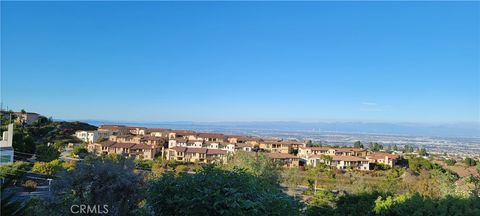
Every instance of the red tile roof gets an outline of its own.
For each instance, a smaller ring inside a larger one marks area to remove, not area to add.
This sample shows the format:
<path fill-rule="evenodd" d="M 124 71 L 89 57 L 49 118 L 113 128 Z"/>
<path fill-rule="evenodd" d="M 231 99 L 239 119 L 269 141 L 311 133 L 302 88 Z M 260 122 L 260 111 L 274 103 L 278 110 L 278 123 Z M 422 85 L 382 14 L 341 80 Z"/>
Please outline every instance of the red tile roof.
<path fill-rule="evenodd" d="M 228 151 L 217 149 L 208 149 L 207 151 L 207 155 L 225 155 L 227 152 Z"/>
<path fill-rule="evenodd" d="M 130 148 L 138 144 L 132 143 L 116 143 L 113 145 L 109 147 L 111 148 Z"/>
<path fill-rule="evenodd" d="M 207 148 L 187 148 L 186 153 L 201 153 L 206 154 L 207 152 Z"/>
<path fill-rule="evenodd" d="M 266 156 L 270 158 L 277 159 L 298 159 L 298 157 L 294 155 L 283 153 L 267 153 Z"/>
<path fill-rule="evenodd" d="M 102 142 L 97 144 L 99 144 L 103 147 L 109 147 L 115 144 L 117 142 L 111 141 L 106 141 Z"/>
<path fill-rule="evenodd" d="M 225 135 L 224 134 L 216 133 L 199 133 L 198 136 L 204 138 L 214 138 L 221 139 L 225 138 Z"/>
<path fill-rule="evenodd" d="M 130 148 L 134 150 L 139 149 L 153 149 L 153 146 L 144 144 L 137 144 L 133 146 Z"/>

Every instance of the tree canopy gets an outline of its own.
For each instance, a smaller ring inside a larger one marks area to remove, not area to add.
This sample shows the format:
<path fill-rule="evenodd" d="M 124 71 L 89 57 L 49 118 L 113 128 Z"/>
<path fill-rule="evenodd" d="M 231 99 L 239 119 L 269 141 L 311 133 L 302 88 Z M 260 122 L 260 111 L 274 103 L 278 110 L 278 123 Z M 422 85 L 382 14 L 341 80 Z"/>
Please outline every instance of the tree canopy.
<path fill-rule="evenodd" d="M 163 175 L 158 179 L 154 180 L 149 183 L 146 198 L 146 206 L 148 214 L 155 215 L 298 215 L 300 206 L 298 201 L 282 192 L 278 186 L 264 179 L 255 176 L 241 169 L 225 170 L 209 167 L 195 174 L 184 174 L 176 175 L 169 173 Z"/>

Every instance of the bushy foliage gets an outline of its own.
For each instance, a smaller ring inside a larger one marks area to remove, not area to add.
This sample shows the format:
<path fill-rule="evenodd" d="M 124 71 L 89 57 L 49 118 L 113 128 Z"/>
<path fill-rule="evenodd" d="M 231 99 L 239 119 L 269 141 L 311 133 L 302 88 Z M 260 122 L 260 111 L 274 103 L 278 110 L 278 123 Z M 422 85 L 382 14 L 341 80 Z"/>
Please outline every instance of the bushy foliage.
<path fill-rule="evenodd" d="M 466 159 L 465 157 L 464 163 L 468 166 L 474 166 L 478 163 L 473 159 L 468 157 Z"/>
<path fill-rule="evenodd" d="M 23 181 L 26 174 L 31 168 L 29 163 L 20 161 L 18 161 L 11 164 L 4 165 L 0 166 L 0 177 L 2 180 L 3 185 L 2 186 L 17 185 L 21 183 Z"/>
<path fill-rule="evenodd" d="M 368 147 L 370 151 L 375 151 L 373 152 L 379 151 L 383 149 L 383 145 L 380 144 L 375 142 L 376 143 L 369 143 L 369 147 Z"/>
<path fill-rule="evenodd" d="M 119 160 L 115 161 L 107 159 L 96 159 L 94 160 L 86 160 L 81 163 L 78 163 L 72 171 L 59 173 L 59 178 L 52 182 L 52 190 L 53 196 L 44 200 L 36 205 L 33 210 L 39 215 L 66 215 L 70 214 L 70 206 L 73 204 L 108 205 L 109 214 L 114 215 L 129 215 L 136 208 L 141 196 L 140 186 L 141 178 L 133 172 L 134 166 L 133 162 L 129 160 Z"/>
<path fill-rule="evenodd" d="M 38 173 L 46 175 L 53 176 L 59 171 L 64 168 L 63 167 L 62 162 L 58 160 L 54 160 L 50 162 L 37 162 L 33 165 L 32 172 Z"/>
<path fill-rule="evenodd" d="M 456 164 L 456 160 L 452 159 L 449 159 L 445 160 L 445 163 L 449 166 L 454 166 Z"/>
<path fill-rule="evenodd" d="M 441 199 L 436 199 L 426 198 L 419 195 L 402 194 L 397 196 L 378 197 L 375 201 L 375 206 L 372 211 L 377 215 L 390 215 L 394 216 L 413 215 L 470 215 L 480 215 L 480 198 L 476 198 L 464 199 L 460 198 L 448 197 Z"/>
<path fill-rule="evenodd" d="M 283 193 L 277 185 L 239 169 L 223 170 L 216 168 L 207 168 L 196 174 L 187 174 L 175 175 L 168 173 L 163 175 L 159 179 L 151 181 L 148 187 L 146 202 L 146 207 L 151 215 L 299 215 L 299 202 Z"/>
<path fill-rule="evenodd" d="M 261 153 L 250 154 L 246 152 L 239 152 L 234 155 L 230 156 L 227 164 L 220 165 L 224 168 L 228 170 L 241 169 L 263 180 L 268 181 L 273 184 L 277 184 L 281 181 L 281 177 L 278 165 L 273 161 L 271 159 L 267 158 L 265 154 Z"/>
<path fill-rule="evenodd" d="M 38 161 L 47 162 L 49 162 L 53 160 L 58 159 L 60 155 L 60 152 L 55 147 L 51 146 L 43 145 L 39 145 L 36 152 L 37 158 Z"/>
<path fill-rule="evenodd" d="M 74 147 L 71 153 L 75 156 L 79 157 L 80 158 L 84 158 L 88 155 L 88 151 L 85 146 L 86 145 L 78 145 Z"/>
<path fill-rule="evenodd" d="M 410 170 L 418 172 L 421 169 L 430 170 L 434 168 L 434 164 L 429 161 L 429 160 L 419 157 L 415 157 L 408 159 L 408 166 Z"/>

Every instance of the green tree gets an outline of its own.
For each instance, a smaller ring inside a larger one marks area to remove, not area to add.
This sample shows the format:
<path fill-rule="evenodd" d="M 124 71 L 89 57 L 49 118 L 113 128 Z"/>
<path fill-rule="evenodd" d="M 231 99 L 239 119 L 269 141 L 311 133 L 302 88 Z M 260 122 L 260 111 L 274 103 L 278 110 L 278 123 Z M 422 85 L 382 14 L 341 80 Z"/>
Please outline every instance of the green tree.
<path fill-rule="evenodd" d="M 475 160 L 469 157 L 467 157 L 466 159 L 465 157 L 464 163 L 468 166 L 475 166 L 477 163 Z"/>
<path fill-rule="evenodd" d="M 449 166 L 454 166 L 456 164 L 456 160 L 452 159 L 448 159 L 444 162 Z"/>
<path fill-rule="evenodd" d="M 393 150 L 394 151 L 398 151 L 398 146 L 395 144 L 394 143 Z"/>
<path fill-rule="evenodd" d="M 301 184 L 303 181 L 303 180 L 302 176 L 301 176 L 298 168 L 290 168 L 285 171 L 283 177 L 283 181 L 287 186 L 290 191 L 294 193 L 297 188 L 297 186 Z"/>
<path fill-rule="evenodd" d="M 75 156 L 78 156 L 80 158 L 84 158 L 88 155 L 88 151 L 85 147 L 85 145 L 78 145 L 74 147 L 71 153 Z"/>
<path fill-rule="evenodd" d="M 235 169 L 231 170 L 223 170 L 216 168 L 207 168 L 196 174 L 189 174 L 175 175 L 167 173 L 160 178 L 149 182 L 146 198 L 146 204 L 144 208 L 147 208 L 151 215 L 298 215 L 300 206 L 298 201 L 282 192 L 279 186 L 242 170 Z"/>
<path fill-rule="evenodd" d="M 60 153 L 57 149 L 52 146 L 42 145 L 38 145 L 36 153 L 38 162 L 39 161 L 45 162 L 49 162 L 51 161 L 59 158 L 60 154 Z"/>
<path fill-rule="evenodd" d="M 359 141 L 355 141 L 353 145 L 354 148 L 364 148 L 363 144 Z"/>
<path fill-rule="evenodd" d="M 372 151 L 376 152 L 381 150 L 383 149 L 383 145 L 379 144 L 375 142 L 376 143 L 369 143 L 369 150 Z"/>
<path fill-rule="evenodd" d="M 427 156 L 428 155 L 426 149 L 424 148 L 420 148 L 418 152 L 419 155 L 422 156 Z"/>
<path fill-rule="evenodd" d="M 310 202 L 306 211 L 307 215 L 333 215 L 334 213 L 334 208 L 336 204 L 336 200 L 332 192 L 328 191 L 320 191 L 315 193 L 311 202 Z"/>
<path fill-rule="evenodd" d="M 246 152 L 237 152 L 236 154 L 230 155 L 228 159 L 228 163 L 221 165 L 224 169 L 231 170 L 238 169 L 242 169 L 251 174 L 259 178 L 269 181 L 273 184 L 277 184 L 281 181 L 281 177 L 279 167 L 276 163 L 265 155 L 266 154 L 260 153 L 250 154 Z"/>

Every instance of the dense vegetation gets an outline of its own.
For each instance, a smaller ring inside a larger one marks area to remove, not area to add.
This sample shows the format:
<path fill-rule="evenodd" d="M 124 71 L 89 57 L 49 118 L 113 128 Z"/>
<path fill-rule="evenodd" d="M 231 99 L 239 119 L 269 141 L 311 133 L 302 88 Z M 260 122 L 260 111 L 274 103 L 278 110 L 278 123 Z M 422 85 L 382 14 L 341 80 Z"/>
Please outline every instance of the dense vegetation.
<path fill-rule="evenodd" d="M 35 153 L 38 161 L 48 162 L 57 159 L 60 155 L 59 150 L 65 147 L 69 143 L 80 143 L 82 142 L 72 135 L 78 130 L 96 130 L 96 127 L 82 122 L 76 122 L 54 121 L 52 119 L 41 116 L 34 122 L 30 125 L 16 125 L 14 129 L 13 146 L 16 153 L 14 158 L 17 160 L 25 160 L 32 157 Z M 6 125 L 12 121 L 2 121 L 1 131 L 6 130 Z"/>

